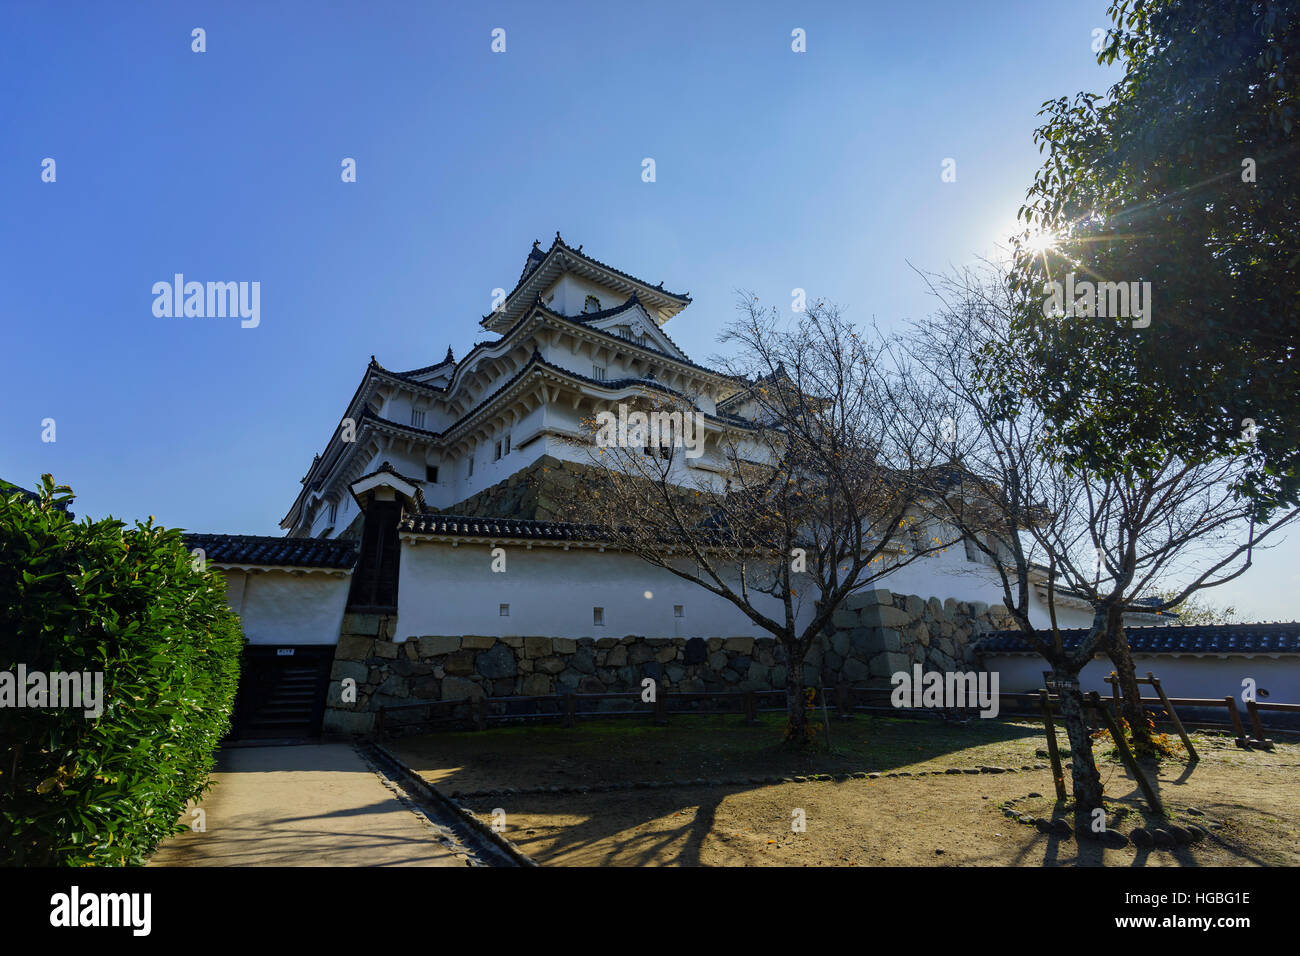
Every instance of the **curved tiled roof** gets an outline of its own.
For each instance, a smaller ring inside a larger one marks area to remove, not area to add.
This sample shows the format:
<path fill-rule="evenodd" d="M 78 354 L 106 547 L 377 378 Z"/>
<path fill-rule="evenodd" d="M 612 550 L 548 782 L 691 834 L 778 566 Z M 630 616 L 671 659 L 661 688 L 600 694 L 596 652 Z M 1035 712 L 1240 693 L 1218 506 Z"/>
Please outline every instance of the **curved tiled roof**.
<path fill-rule="evenodd" d="M 557 230 L 555 239 L 547 251 L 542 254 L 537 241 L 526 259 L 525 268 L 516 285 L 506 296 L 504 301 L 508 302 L 519 290 L 545 260 L 549 256 L 557 249 L 561 249 L 568 253 L 610 273 L 654 291 L 684 304 L 689 304 L 692 300 L 688 294 L 673 293 L 664 289 L 662 282 L 653 284 L 607 264 L 588 255 L 581 251 L 581 246 L 574 248 L 565 243 Z M 483 317 L 484 321 L 491 320 L 492 312 Z"/>
<path fill-rule="evenodd" d="M 1124 628 L 1127 641 L 1133 653 L 1248 654 L 1300 654 L 1300 622 L 1289 623 L 1209 625 L 1173 625 Z M 1000 631 L 991 633 L 977 642 L 976 648 L 985 653 L 1033 653 L 1024 642 L 1019 631 Z M 1090 630 L 1085 628 L 1060 630 L 1067 650 L 1077 649 Z"/>
<path fill-rule="evenodd" d="M 352 568 L 356 563 L 358 555 L 357 541 L 336 539 L 188 533 L 183 537 L 189 548 L 202 548 L 207 561 L 217 564 L 312 567 L 342 569 Z"/>
<path fill-rule="evenodd" d="M 550 540 L 591 541 L 598 540 L 597 527 L 566 522 L 508 518 L 475 517 L 426 513 L 407 515 L 399 524 L 399 530 L 427 534 L 465 537 L 508 538 Z"/>

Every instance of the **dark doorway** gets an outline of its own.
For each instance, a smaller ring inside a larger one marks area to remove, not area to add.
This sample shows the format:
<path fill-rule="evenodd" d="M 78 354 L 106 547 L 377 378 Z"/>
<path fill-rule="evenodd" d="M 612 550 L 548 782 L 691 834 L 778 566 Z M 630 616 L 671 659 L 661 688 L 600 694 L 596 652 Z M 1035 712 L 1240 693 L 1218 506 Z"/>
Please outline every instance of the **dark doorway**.
<path fill-rule="evenodd" d="M 395 501 L 372 501 L 366 507 L 360 554 L 349 594 L 348 609 L 353 612 L 366 613 L 381 613 L 396 611 L 397 601 L 400 546 L 397 526 L 401 516 L 401 504 Z"/>
<path fill-rule="evenodd" d="M 316 737 L 320 734 L 331 668 L 335 650 L 335 645 L 250 645 L 245 648 L 242 674 L 229 739 L 246 740 L 278 738 L 294 739 Z"/>

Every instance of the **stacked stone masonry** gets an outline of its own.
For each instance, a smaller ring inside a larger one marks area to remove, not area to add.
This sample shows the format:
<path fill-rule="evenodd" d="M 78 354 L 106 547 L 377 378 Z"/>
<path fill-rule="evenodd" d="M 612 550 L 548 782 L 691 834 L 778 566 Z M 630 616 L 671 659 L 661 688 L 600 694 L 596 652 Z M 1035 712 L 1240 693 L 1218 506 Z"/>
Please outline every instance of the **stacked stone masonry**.
<path fill-rule="evenodd" d="M 653 678 L 670 693 L 784 689 L 788 674 L 785 650 L 774 638 L 720 637 L 684 639 L 637 636 L 574 639 L 545 637 L 411 636 L 397 642 L 386 637 L 389 620 L 367 615 L 348 615 L 335 653 L 325 720 L 326 732 L 369 733 L 379 708 L 428 700 L 459 700 L 468 698 L 641 691 L 643 678 Z M 877 589 L 852 595 L 833 616 L 831 632 L 813 645 L 805 661 L 804 680 L 811 685 L 887 685 L 890 675 L 919 663 L 927 670 L 968 670 L 980 667 L 970 645 L 973 637 L 1007 626 L 1005 609 L 974 603 L 899 595 Z M 343 681 L 355 680 L 356 703 L 342 703 Z"/>

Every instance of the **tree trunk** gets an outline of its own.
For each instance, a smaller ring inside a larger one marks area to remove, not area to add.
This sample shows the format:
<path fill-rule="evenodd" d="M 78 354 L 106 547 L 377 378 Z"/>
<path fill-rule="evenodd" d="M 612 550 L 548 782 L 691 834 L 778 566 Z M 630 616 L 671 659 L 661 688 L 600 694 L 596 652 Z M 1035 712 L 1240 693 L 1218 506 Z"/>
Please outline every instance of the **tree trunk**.
<path fill-rule="evenodd" d="M 1156 753 L 1147 723 L 1146 715 L 1140 702 L 1141 694 L 1140 687 L 1137 683 L 1135 665 L 1123 630 L 1122 617 L 1118 610 L 1112 609 L 1108 616 L 1106 644 L 1108 656 L 1115 668 L 1122 697 L 1122 716 L 1130 728 L 1134 753 L 1139 758 L 1152 755 Z"/>
<path fill-rule="evenodd" d="M 1077 684 L 1077 673 L 1055 671 L 1053 676 L 1058 682 L 1060 703 L 1071 752 L 1072 787 L 1074 800 L 1074 820 L 1076 832 L 1084 832 L 1092 825 L 1092 810 L 1103 806 L 1103 795 L 1100 775 L 1096 767 L 1091 741 L 1084 718 L 1084 701 L 1082 693 Z"/>
<path fill-rule="evenodd" d="M 803 675 L 803 653 L 796 642 L 786 642 L 788 673 L 786 683 L 787 705 L 787 721 L 785 737 L 786 742 L 802 747 L 809 744 L 808 732 L 807 705 Z"/>

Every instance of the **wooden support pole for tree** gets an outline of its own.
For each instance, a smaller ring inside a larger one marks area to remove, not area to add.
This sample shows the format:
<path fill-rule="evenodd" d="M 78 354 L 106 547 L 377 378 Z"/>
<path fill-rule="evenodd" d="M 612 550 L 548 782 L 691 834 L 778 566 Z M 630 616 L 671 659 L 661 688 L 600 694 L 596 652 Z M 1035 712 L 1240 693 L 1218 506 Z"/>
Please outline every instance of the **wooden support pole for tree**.
<path fill-rule="evenodd" d="M 1046 736 L 1054 783 L 1058 803 L 1063 803 L 1067 799 L 1062 768 L 1048 694 L 1046 690 L 1042 690 L 1039 695 L 1040 705 L 1043 715 L 1046 731 Z"/>
<path fill-rule="evenodd" d="M 668 722 L 667 697 L 666 687 L 660 685 L 656 690 L 653 711 L 653 724 L 656 726 L 666 726 Z"/>
<path fill-rule="evenodd" d="M 1236 705 L 1235 699 L 1231 696 L 1227 696 L 1223 699 L 1229 712 L 1232 723 L 1237 736 L 1236 741 L 1239 747 L 1246 748 L 1250 745 Z"/>
<path fill-rule="evenodd" d="M 1197 762 L 1199 757 L 1174 707 L 1163 689 L 1159 679 L 1154 677 L 1152 673 L 1148 671 L 1147 678 L 1154 688 L 1177 731 L 1189 756 L 1189 762 Z"/>
<path fill-rule="evenodd" d="M 744 723 L 751 726 L 757 724 L 757 696 L 755 691 L 751 689 L 744 692 L 743 706 L 744 708 Z"/>
<path fill-rule="evenodd" d="M 1252 698 L 1246 701 L 1246 706 L 1247 710 L 1255 737 L 1255 741 L 1259 746 L 1270 749 L 1272 748 L 1272 741 L 1267 738 L 1260 718 L 1259 713 L 1255 700 Z"/>
<path fill-rule="evenodd" d="M 576 720 L 576 699 L 573 693 L 566 693 L 564 696 L 564 711 L 563 726 L 567 727 L 571 727 L 575 726 Z"/>
<path fill-rule="evenodd" d="M 1136 780 L 1153 812 L 1163 817 L 1163 809 L 1159 796 L 1138 765 L 1116 721 L 1102 703 L 1099 694 L 1093 690 L 1089 695 L 1089 700 L 1098 711 L 1102 720 L 1106 723 L 1124 764 Z"/>
<path fill-rule="evenodd" d="M 829 714 L 827 704 L 827 695 L 824 683 L 818 690 L 821 700 L 827 745 L 828 749 L 832 749 Z"/>
<path fill-rule="evenodd" d="M 487 703 L 486 698 L 480 697 L 474 699 L 471 705 L 472 713 L 475 729 L 484 731 L 487 727 Z"/>

